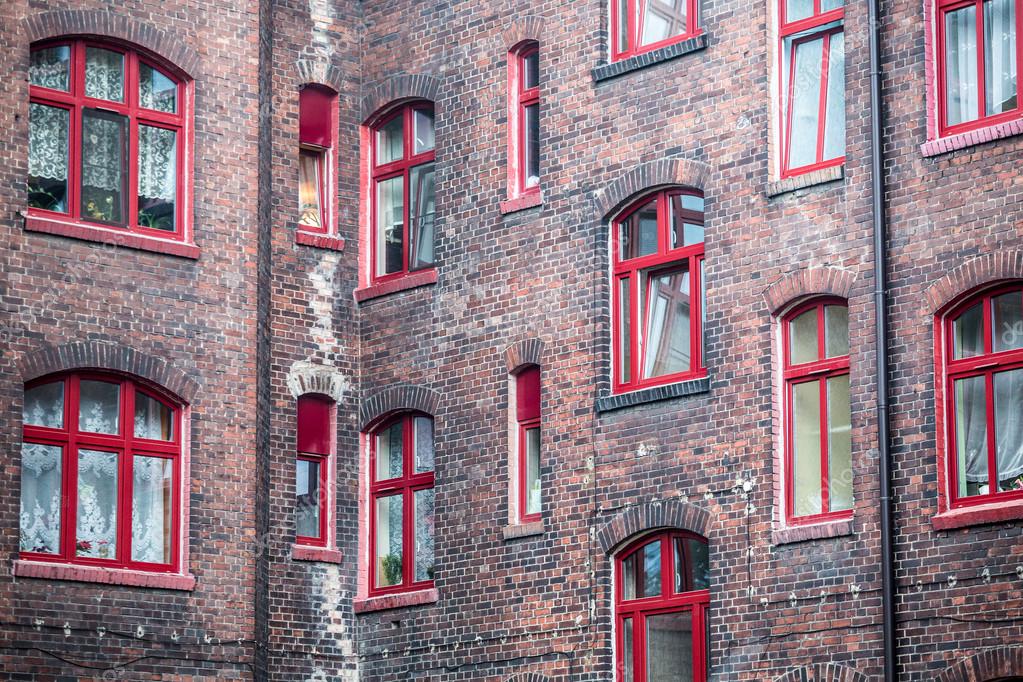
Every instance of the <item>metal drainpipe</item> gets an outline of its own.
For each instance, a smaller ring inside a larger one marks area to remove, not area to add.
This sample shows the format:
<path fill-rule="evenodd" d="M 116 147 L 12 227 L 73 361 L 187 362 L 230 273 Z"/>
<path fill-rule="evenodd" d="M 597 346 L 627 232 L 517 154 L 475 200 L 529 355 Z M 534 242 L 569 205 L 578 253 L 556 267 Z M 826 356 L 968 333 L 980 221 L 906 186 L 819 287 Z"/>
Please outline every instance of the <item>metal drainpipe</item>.
<path fill-rule="evenodd" d="M 879 454 L 882 603 L 883 614 L 884 682 L 896 682 L 895 598 L 893 569 L 894 563 L 892 525 L 891 474 L 888 399 L 888 357 L 886 248 L 887 236 L 887 221 L 885 207 L 884 157 L 883 150 L 883 106 L 881 84 L 880 34 L 880 0 L 869 0 L 869 36 L 871 139 L 871 183 L 873 226 L 876 337 L 875 341 L 878 450 Z"/>

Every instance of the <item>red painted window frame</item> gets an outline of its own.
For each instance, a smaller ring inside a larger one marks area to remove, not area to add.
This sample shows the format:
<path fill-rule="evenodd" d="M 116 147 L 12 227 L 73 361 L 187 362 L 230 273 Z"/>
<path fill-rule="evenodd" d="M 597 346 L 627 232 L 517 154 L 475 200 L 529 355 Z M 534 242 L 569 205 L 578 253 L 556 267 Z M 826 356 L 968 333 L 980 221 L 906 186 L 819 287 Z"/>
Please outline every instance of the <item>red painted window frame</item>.
<path fill-rule="evenodd" d="M 1017 107 L 1007 112 L 989 116 L 985 114 L 986 86 L 985 82 L 983 0 L 935 0 L 934 25 L 936 40 L 936 50 L 937 76 L 935 87 L 938 104 L 938 132 L 939 138 L 970 132 L 1023 117 L 1023 44 L 1023 0 L 1015 0 L 1016 31 L 1017 43 Z M 973 5 L 976 9 L 978 98 L 978 119 L 951 126 L 947 125 L 946 61 L 945 57 L 946 38 L 944 17 L 949 12 Z"/>
<path fill-rule="evenodd" d="M 19 559 L 71 565 L 126 569 L 156 573 L 178 573 L 180 567 L 182 460 L 182 408 L 178 403 L 155 386 L 144 385 L 127 377 L 102 372 L 84 371 L 53 375 L 25 384 L 25 390 L 52 383 L 64 382 L 64 406 L 63 427 L 59 429 L 23 424 L 23 442 L 62 447 L 61 476 L 62 499 L 61 518 L 61 546 L 59 555 L 20 551 Z M 118 453 L 118 515 L 117 544 L 119 556 L 111 559 L 77 557 L 75 552 L 77 521 L 78 447 Z M 171 549 L 171 563 L 155 564 L 131 560 L 131 524 L 133 459 L 135 455 L 153 456 L 173 460 L 173 471 Z M 95 380 L 119 385 L 119 436 L 78 431 L 79 388 L 81 380 Z M 136 438 L 134 434 L 134 399 L 138 391 L 173 410 L 173 441 L 164 441 Z"/>
<path fill-rule="evenodd" d="M 993 353 L 991 298 L 1016 291 L 1023 297 L 1023 284 L 1016 283 L 988 289 L 969 297 L 951 310 L 942 321 L 944 338 L 939 351 L 943 358 L 944 410 L 949 507 L 953 509 L 973 507 L 1023 499 L 1023 490 L 998 492 L 996 436 L 994 419 L 993 374 L 1023 367 L 1023 348 Z M 958 497 L 958 466 L 954 380 L 985 375 L 985 409 L 987 436 L 989 482 L 995 483 L 990 489 L 995 492 L 963 498 Z M 982 305 L 984 328 L 984 354 L 962 359 L 954 359 L 954 323 L 958 317 L 978 303 Z"/>
<path fill-rule="evenodd" d="M 535 87 L 526 88 L 526 59 L 541 52 L 539 42 L 530 40 L 519 44 L 509 52 L 509 119 L 510 123 L 509 153 L 510 197 L 517 198 L 537 195 L 541 192 L 542 174 L 535 185 L 528 186 L 526 176 L 527 152 L 526 108 L 536 105 L 539 117 L 541 100 L 539 81 Z M 539 138 L 536 145 L 540 145 Z"/>
<path fill-rule="evenodd" d="M 642 23 L 637 14 L 637 3 L 644 0 L 627 0 L 628 8 L 626 50 L 619 50 L 619 5 L 618 0 L 610 0 L 611 9 L 610 14 L 611 28 L 610 32 L 611 40 L 611 61 L 614 62 L 636 56 L 693 38 L 703 33 L 700 23 L 700 0 L 687 0 L 687 29 L 686 33 L 670 37 L 645 46 L 638 46 L 639 40 L 639 33 Z"/>
<path fill-rule="evenodd" d="M 415 537 L 414 494 L 420 491 L 435 488 L 435 471 L 415 473 L 414 424 L 415 418 L 433 419 L 430 415 L 418 412 L 407 412 L 393 417 L 383 422 L 370 433 L 369 484 L 369 572 L 368 597 L 425 590 L 434 587 L 434 580 L 415 581 Z M 377 538 L 376 527 L 377 499 L 401 494 L 403 501 L 402 544 L 402 582 L 397 585 L 385 587 L 376 587 L 376 546 Z M 376 481 L 376 457 L 377 435 L 399 421 L 403 426 L 403 456 L 402 477 L 383 481 Z"/>
<path fill-rule="evenodd" d="M 794 431 L 793 386 L 803 383 L 818 382 L 820 389 L 819 398 L 821 453 L 821 482 L 822 510 L 829 508 L 829 470 L 827 392 L 827 379 L 850 374 L 850 354 L 826 359 L 825 308 L 829 306 L 847 307 L 847 302 L 841 298 L 825 297 L 813 299 L 795 307 L 782 318 L 782 342 L 785 422 L 785 504 L 786 524 L 790 526 L 805 525 L 853 518 L 853 509 L 800 516 L 794 514 L 795 499 L 794 486 L 795 471 L 794 464 Z M 817 343 L 819 360 L 793 365 L 791 361 L 791 341 L 790 322 L 813 308 L 817 308 Z"/>
<path fill-rule="evenodd" d="M 336 403 L 328 397 L 317 394 L 306 394 L 299 397 L 296 403 L 296 459 L 318 464 L 320 516 L 319 521 L 319 533 L 317 537 L 300 535 L 296 532 L 296 544 L 315 547 L 327 547 L 329 543 L 328 524 L 331 514 L 331 483 L 330 468 L 334 437 L 333 411 Z"/>
<path fill-rule="evenodd" d="M 779 40 L 779 59 L 778 72 L 781 77 L 785 72 L 784 66 L 787 58 L 789 65 L 788 81 L 779 90 L 782 124 L 782 180 L 815 171 L 842 165 L 846 159 L 845 155 L 831 159 L 824 159 L 824 138 L 827 122 L 828 73 L 830 62 L 830 43 L 833 36 L 844 31 L 844 6 L 828 11 L 822 11 L 822 0 L 814 0 L 813 14 L 806 18 L 790 22 L 786 18 L 787 0 L 778 0 L 780 21 Z M 792 134 L 792 99 L 796 77 L 795 60 L 796 48 L 801 44 L 823 38 L 824 43 L 822 49 L 821 74 L 815 163 L 791 169 L 789 163 Z M 785 47 L 786 39 L 807 31 L 814 31 L 793 41 L 787 55 Z M 843 25 L 827 28 L 822 28 L 837 21 L 842 21 Z"/>
<path fill-rule="evenodd" d="M 672 249 L 668 248 L 670 241 L 670 198 L 682 194 L 703 197 L 703 193 L 693 188 L 675 188 L 644 195 L 631 204 L 611 224 L 612 272 L 612 314 L 614 361 L 612 370 L 614 394 L 621 393 L 657 386 L 706 377 L 707 373 L 703 357 L 703 323 L 704 305 L 703 276 L 704 242 Z M 684 263 L 688 264 L 690 279 L 690 349 L 691 365 L 689 370 L 669 375 L 648 379 L 641 379 L 642 362 L 643 358 L 636 329 L 645 329 L 646 304 L 639 305 L 639 279 L 645 272 L 647 277 L 660 270 Z M 647 205 L 652 198 L 656 198 L 658 217 L 658 253 L 625 260 L 620 257 L 620 227 L 633 213 Z M 631 379 L 628 383 L 622 380 L 619 358 L 622 331 L 620 327 L 621 307 L 620 280 L 630 278 L 630 302 L 632 335 L 630 339 Z M 704 225 L 705 218 L 701 216 L 699 224 Z"/>
<path fill-rule="evenodd" d="M 301 122 L 299 142 L 300 152 L 313 153 L 318 156 L 319 175 L 318 179 L 321 216 L 321 227 L 307 226 L 296 220 L 297 229 L 304 233 L 314 235 L 331 235 L 335 233 L 334 224 L 334 194 L 331 190 L 335 181 L 337 134 L 339 118 L 338 94 L 326 86 L 311 83 L 304 85 L 299 95 L 299 114 L 300 122 L 304 120 L 303 101 L 303 93 L 310 88 L 320 91 L 324 96 L 330 99 L 328 110 L 325 114 L 328 119 L 325 129 L 329 132 L 326 146 L 303 140 L 301 136 Z"/>
<path fill-rule="evenodd" d="M 696 540 L 706 544 L 706 540 L 698 535 L 684 531 L 668 530 L 641 537 L 626 547 L 615 559 L 615 619 L 616 681 L 624 682 L 624 621 L 633 618 L 633 656 L 634 662 L 632 682 L 646 682 L 646 633 L 645 620 L 646 616 L 692 611 L 692 620 L 694 682 L 706 682 L 709 664 L 708 657 L 707 620 L 710 598 L 710 589 L 687 591 L 675 594 L 673 585 L 675 556 L 673 543 L 676 538 Z M 623 565 L 626 559 L 653 542 L 661 542 L 661 594 L 653 597 L 644 597 L 628 600 L 624 599 Z M 692 566 L 686 565 L 687 579 L 692 580 Z"/>
<path fill-rule="evenodd" d="M 192 120 L 193 114 L 192 82 L 172 65 L 136 49 L 114 42 L 91 38 L 47 40 L 33 45 L 32 51 L 70 45 L 71 53 L 69 91 L 65 92 L 29 84 L 30 102 L 69 110 L 68 213 L 28 207 L 28 217 L 72 226 L 181 242 L 191 242 L 191 164 L 193 140 Z M 126 155 L 127 224 L 123 226 L 89 219 L 82 216 L 80 202 L 81 147 L 83 108 L 116 113 L 128 117 L 128 144 Z M 140 123 L 176 131 L 177 135 L 175 225 L 174 232 L 138 226 L 138 165 L 137 154 Z M 124 103 L 85 97 L 85 54 L 87 46 L 118 52 L 124 55 Z M 138 105 L 139 71 L 140 61 L 156 69 L 177 84 L 177 112 L 173 114 L 146 109 Z"/>
<path fill-rule="evenodd" d="M 516 418 L 518 430 L 518 509 L 520 523 L 528 523 L 541 520 L 542 512 L 527 513 L 528 503 L 527 477 L 528 473 L 528 432 L 534 429 L 541 432 L 542 411 L 541 407 L 542 375 L 541 368 L 536 365 L 528 365 L 520 370 L 515 376 L 516 384 Z M 540 461 L 542 464 L 542 450 L 540 451 Z M 525 395 L 528 391 L 532 395 Z"/>
<path fill-rule="evenodd" d="M 411 228 L 409 219 L 411 170 L 415 167 L 429 163 L 435 163 L 435 147 L 426 152 L 414 154 L 414 113 L 417 109 L 434 111 L 434 103 L 424 100 L 416 100 L 398 106 L 374 122 L 369 131 L 370 159 L 370 177 L 368 198 L 370 219 L 369 260 L 370 283 L 377 284 L 410 276 L 415 273 L 428 272 L 435 269 L 435 264 L 413 270 L 409 266 L 411 239 Z M 379 182 L 403 176 L 403 270 L 381 275 L 377 275 L 377 187 Z M 379 129 L 399 116 L 403 117 L 403 155 L 401 159 L 384 165 L 377 165 L 377 133 Z"/>

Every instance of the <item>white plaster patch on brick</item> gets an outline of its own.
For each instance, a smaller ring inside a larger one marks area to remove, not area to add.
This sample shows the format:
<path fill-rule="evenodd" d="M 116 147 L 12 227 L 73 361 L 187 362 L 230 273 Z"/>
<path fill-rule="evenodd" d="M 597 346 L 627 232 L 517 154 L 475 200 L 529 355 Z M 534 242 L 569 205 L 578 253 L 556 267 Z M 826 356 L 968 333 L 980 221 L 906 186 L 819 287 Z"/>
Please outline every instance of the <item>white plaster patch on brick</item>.
<path fill-rule="evenodd" d="M 331 252 L 322 254 L 320 262 L 310 275 L 312 285 L 309 304 L 316 319 L 309 334 L 323 355 L 332 360 L 340 356 L 345 350 L 334 333 L 333 309 L 337 290 L 337 273 L 341 254 Z"/>
<path fill-rule="evenodd" d="M 350 390 L 351 383 L 349 378 L 334 367 L 306 361 L 298 361 L 292 365 L 287 378 L 287 383 L 292 396 L 296 398 L 308 392 L 310 387 L 316 386 L 320 387 L 319 392 L 329 396 L 336 402 L 340 402 Z"/>

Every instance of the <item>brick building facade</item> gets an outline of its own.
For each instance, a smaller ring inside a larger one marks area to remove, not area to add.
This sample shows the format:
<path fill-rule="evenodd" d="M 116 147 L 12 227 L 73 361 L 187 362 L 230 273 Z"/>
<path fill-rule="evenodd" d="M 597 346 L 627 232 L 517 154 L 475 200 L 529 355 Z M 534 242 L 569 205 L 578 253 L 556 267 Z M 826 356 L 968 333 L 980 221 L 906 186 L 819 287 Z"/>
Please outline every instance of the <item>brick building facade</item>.
<path fill-rule="evenodd" d="M 466 680 L 546 682 L 635 679 L 854 682 L 883 679 L 883 605 L 872 173 L 868 3 L 680 0 L 670 3 L 211 0 L 10 0 L 0 7 L 1 122 L 0 464 L 0 669 L 7 680 Z M 897 680 L 990 682 L 1023 679 L 1023 496 L 1017 495 L 1023 434 L 1014 430 L 1016 348 L 1012 298 L 1023 281 L 1023 123 L 1014 64 L 999 62 L 992 31 L 1018 47 L 1021 1 L 886 0 L 880 22 L 888 286 L 886 290 Z M 848 381 L 847 429 L 833 415 L 818 423 L 819 467 L 845 467 L 846 479 L 818 472 L 817 512 L 802 513 L 793 454 L 802 446 L 792 387 L 818 381 L 829 410 L 840 382 Z M 625 595 L 628 553 L 652 537 L 687 549 L 653 570 L 690 570 L 653 608 L 689 614 L 658 631 Z M 941 87 L 952 68 L 950 16 L 968 4 L 985 12 L 988 68 L 978 102 Z M 797 46 L 821 40 L 833 89 L 817 88 L 831 128 L 818 121 L 809 163 L 798 165 L 800 136 L 786 106 L 822 83 L 798 62 Z M 685 289 L 685 325 L 662 358 L 647 305 L 665 268 L 672 287 Z M 791 349 L 796 313 L 819 310 L 821 360 L 803 375 Z M 636 9 L 687 12 L 686 25 L 655 42 L 617 13 Z M 84 410 L 96 383 L 120 387 L 120 427 L 89 427 Z M 69 112 L 68 155 L 43 171 L 44 108 Z M 117 457 L 110 525 L 85 527 L 104 485 L 98 452 Z M 124 122 L 116 183 L 90 160 L 112 122 Z M 621 237 L 652 195 L 659 198 L 654 244 Z M 690 648 L 668 664 L 633 649 L 681 633 Z M 825 310 L 848 310 L 848 349 L 832 354 Z M 115 95 L 90 81 L 111 53 L 124 65 Z M 60 385 L 63 422 L 33 415 L 41 394 Z M 144 519 L 159 512 L 163 554 L 143 557 Z M 625 327 L 622 280 L 646 286 Z M 394 433 L 401 459 L 382 475 L 384 433 Z M 967 404 L 959 386 L 983 375 L 987 399 Z M 35 508 L 56 462 L 55 512 Z M 528 428 L 540 428 L 538 485 L 531 476 Z M 385 232 L 385 195 L 398 177 L 404 188 Z M 983 308 L 972 352 L 960 320 Z M 144 465 L 166 465 L 162 488 L 147 487 Z M 164 406 L 147 432 L 140 395 Z M 526 123 L 541 103 L 535 164 Z M 394 121 L 404 128 L 398 149 L 379 142 Z M 102 196 L 125 210 L 121 219 L 88 203 Z M 152 143 L 153 129 L 174 132 L 175 147 Z M 977 417 L 983 461 L 962 453 L 974 444 Z M 663 243 L 682 222 L 687 214 L 682 246 Z M 538 88 L 527 69 L 538 45 Z M 522 378 L 538 366 L 539 389 Z"/>

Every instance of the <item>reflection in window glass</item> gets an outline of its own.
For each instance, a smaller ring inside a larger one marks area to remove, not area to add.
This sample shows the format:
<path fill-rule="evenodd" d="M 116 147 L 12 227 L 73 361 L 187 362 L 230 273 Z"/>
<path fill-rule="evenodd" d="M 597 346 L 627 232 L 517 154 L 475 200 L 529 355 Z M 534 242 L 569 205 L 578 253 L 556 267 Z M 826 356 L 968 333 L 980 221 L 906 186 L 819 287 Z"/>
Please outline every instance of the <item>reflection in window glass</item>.
<path fill-rule="evenodd" d="M 88 220 L 121 225 L 125 225 L 127 190 L 127 169 L 126 165 L 128 140 L 127 117 L 94 109 L 84 109 L 82 113 L 81 208 L 82 217 Z"/>
<path fill-rule="evenodd" d="M 387 587 L 401 584 L 403 576 L 403 564 L 402 541 L 403 534 L 402 495 L 377 498 L 375 515 L 376 535 L 375 542 L 376 550 L 375 583 L 377 587 Z"/>
<path fill-rule="evenodd" d="M 177 109 L 177 87 L 176 83 L 156 68 L 140 61 L 139 66 L 139 101 L 141 107 L 169 113 L 175 113 Z"/>
<path fill-rule="evenodd" d="M 66 92 L 69 90 L 71 49 L 66 45 L 32 50 L 29 69 L 30 83 L 33 85 Z"/>

